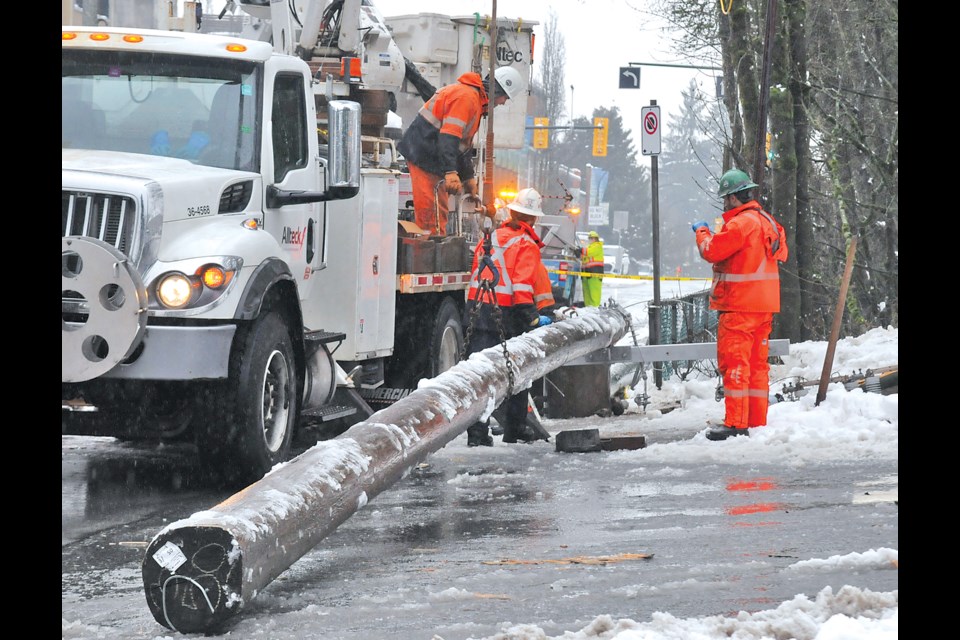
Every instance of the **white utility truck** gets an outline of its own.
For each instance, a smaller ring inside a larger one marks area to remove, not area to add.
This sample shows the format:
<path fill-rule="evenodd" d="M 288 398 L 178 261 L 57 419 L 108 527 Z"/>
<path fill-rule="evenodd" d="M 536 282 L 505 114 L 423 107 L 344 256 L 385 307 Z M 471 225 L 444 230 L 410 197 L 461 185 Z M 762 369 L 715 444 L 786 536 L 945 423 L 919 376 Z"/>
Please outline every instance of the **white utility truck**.
<path fill-rule="evenodd" d="M 417 93 L 406 79 L 410 66 L 477 71 L 487 76 L 491 35 L 478 29 L 452 60 L 447 50 L 435 61 L 425 47 L 416 61 L 404 56 L 379 11 L 365 0 L 301 1 L 238 0 L 249 30 L 243 37 L 161 29 L 63 26 L 62 36 L 62 433 L 115 436 L 127 440 L 191 440 L 208 466 L 238 481 L 252 481 L 289 457 L 297 429 L 327 425 L 345 427 L 369 416 L 376 399 L 393 400 L 457 362 L 463 347 L 462 309 L 470 276 L 470 246 L 461 234 L 438 241 L 406 233 L 402 223 L 413 216 L 400 199 L 402 172 L 391 139 L 382 131 L 398 94 Z M 456 32 L 457 21 L 436 16 L 426 21 L 403 20 L 406 40 L 431 41 L 439 24 Z M 524 39 L 527 55 L 517 68 L 529 79 L 533 24 L 498 20 L 499 32 Z M 504 117 L 494 122 L 495 131 L 518 124 Z"/>

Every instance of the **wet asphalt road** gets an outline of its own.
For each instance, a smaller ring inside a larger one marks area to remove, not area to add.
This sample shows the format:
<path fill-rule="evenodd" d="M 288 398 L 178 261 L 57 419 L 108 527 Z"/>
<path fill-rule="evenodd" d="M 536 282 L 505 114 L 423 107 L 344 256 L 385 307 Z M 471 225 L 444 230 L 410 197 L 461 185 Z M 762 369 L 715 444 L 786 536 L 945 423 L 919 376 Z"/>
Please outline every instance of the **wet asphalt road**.
<path fill-rule="evenodd" d="M 220 636 L 232 638 L 380 640 L 399 638 L 414 640 L 486 638 L 515 623 L 537 624 L 550 636 L 581 629 L 601 614 L 647 622 L 657 610 L 682 618 L 771 609 L 801 593 L 813 599 L 822 588 L 850 585 L 875 591 L 898 590 L 898 571 L 892 568 L 797 570 L 791 564 L 880 548 L 898 549 L 897 462 L 888 460 L 817 463 L 788 467 L 735 460 L 728 464 L 658 463 L 652 444 L 691 437 L 695 432 L 646 433 L 648 449 L 578 454 L 558 453 L 552 442 L 497 446 L 469 449 L 463 434 L 376 498 L 262 591 Z M 139 565 L 148 542 L 166 525 L 217 503 L 231 493 L 204 489 L 189 451 L 174 448 L 135 448 L 106 439 L 62 438 L 62 637 L 150 639 L 181 636 L 155 622 L 145 602 Z M 545 421 L 554 433 L 565 421 Z"/>

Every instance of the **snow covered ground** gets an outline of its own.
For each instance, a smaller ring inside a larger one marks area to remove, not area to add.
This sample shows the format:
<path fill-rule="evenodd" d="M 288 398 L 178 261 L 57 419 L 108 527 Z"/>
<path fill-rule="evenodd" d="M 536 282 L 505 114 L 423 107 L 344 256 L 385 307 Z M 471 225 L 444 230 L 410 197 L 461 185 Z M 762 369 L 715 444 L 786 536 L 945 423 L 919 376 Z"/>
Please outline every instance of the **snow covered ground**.
<path fill-rule="evenodd" d="M 762 609 L 755 604 L 735 614 L 696 616 L 661 609 L 648 616 L 611 615 L 626 597 L 652 601 L 661 586 L 621 587 L 595 596 L 595 615 L 588 624 L 562 626 L 543 622 L 563 615 L 536 615 L 534 606 L 494 610 L 495 620 L 528 619 L 526 623 L 504 622 L 495 633 L 478 612 L 491 601 L 482 599 L 481 580 L 491 579 L 481 568 L 462 581 L 441 582 L 450 565 L 420 548 L 419 555 L 402 556 L 425 543 L 390 539 L 392 528 L 413 517 L 410 528 L 429 529 L 420 519 L 436 517 L 445 534 L 433 542 L 445 562 L 455 564 L 463 543 L 449 545 L 470 532 L 450 524 L 452 518 L 463 518 L 456 526 L 476 526 L 486 508 L 505 519 L 515 505 L 490 506 L 500 482 L 515 493 L 549 466 L 550 473 L 619 473 L 626 486 L 649 480 L 645 474 L 696 476 L 696 470 L 742 463 L 745 474 L 778 467 L 799 477 L 811 476 L 810 470 L 841 470 L 859 462 L 894 471 L 880 482 L 852 493 L 853 504 L 882 503 L 893 509 L 898 502 L 898 396 L 847 390 L 841 382 L 830 383 L 824 402 L 816 405 L 817 386 L 806 386 L 806 393 L 771 405 L 766 427 L 752 431 L 750 437 L 710 443 L 703 434 L 708 419 L 722 418 L 722 404 L 716 401 L 717 378 L 709 375 L 694 375 L 684 381 L 669 377 L 658 390 L 649 379 L 627 393 L 633 399 L 648 394 L 646 409 L 632 401 L 622 417 L 577 419 L 576 428 L 597 428 L 606 434 L 645 433 L 646 448 L 612 454 L 613 467 L 582 466 L 588 454 L 560 459 L 547 442 L 467 448 L 465 433 L 436 454 L 435 468 L 450 473 L 448 480 L 415 475 L 385 492 L 340 528 L 329 548 L 358 537 L 373 545 L 373 533 L 386 535 L 389 553 L 357 574 L 381 573 L 378 582 L 369 577 L 317 588 L 318 574 L 336 573 L 331 549 L 314 551 L 292 567 L 288 584 L 269 585 L 251 613 L 223 638 L 284 640 L 303 637 L 435 640 L 458 638 L 518 640 L 892 640 L 898 637 L 898 589 L 876 591 L 847 584 L 785 598 Z M 87 619 L 65 585 L 61 637 L 82 640 L 129 638 L 160 640 L 178 637 L 150 620 L 140 594 L 129 595 L 129 607 L 117 606 L 112 618 Z M 849 549 L 820 557 L 806 554 L 778 566 L 778 572 L 808 577 L 885 572 L 884 584 L 897 584 L 898 544 L 859 549 L 853 540 Z M 839 340 L 831 372 L 845 376 L 898 364 L 898 329 L 880 327 L 860 336 Z M 826 342 L 795 343 L 771 372 L 771 391 L 777 393 L 788 384 L 819 379 L 827 349 Z M 604 281 L 604 297 L 632 310 L 641 342 L 646 339 L 647 307 L 652 288 L 649 281 Z M 375 620 L 390 620 L 392 601 L 397 611 L 416 609 L 425 620 L 437 619 L 434 636 L 409 636 Z M 614 527 L 636 515 L 605 511 L 605 504 L 558 493 L 551 500 L 570 509 L 597 509 L 589 515 Z M 482 468 L 484 457 L 502 466 L 503 455 L 513 457 L 518 473 L 497 478 L 491 471 L 458 471 L 459 467 Z M 685 294 L 709 286 L 701 280 L 664 284 L 662 298 Z M 433 496 L 448 512 L 435 516 L 409 505 L 425 496 Z M 569 579 L 559 579 L 547 588 L 561 590 L 546 601 L 562 608 Z M 389 560 L 422 572 L 396 576 L 382 565 Z M 489 531 L 475 534 L 501 541 L 509 537 L 496 522 Z M 573 427 L 566 420 L 544 420 L 545 427 L 553 433 Z M 568 534 L 557 516 L 548 543 Z M 534 542 L 520 540 L 511 550 L 518 555 Z M 897 539 L 896 525 L 879 538 Z M 530 500 L 541 509 L 544 499 L 535 495 Z M 386 588 L 383 581 L 396 580 L 396 589 Z M 446 501 L 436 490 L 458 496 Z M 359 636 L 356 628 L 379 629 Z M 575 536 L 578 523 L 568 525 Z M 371 599 L 378 588 L 385 594 Z M 579 612 L 575 619 L 591 620 Z"/>

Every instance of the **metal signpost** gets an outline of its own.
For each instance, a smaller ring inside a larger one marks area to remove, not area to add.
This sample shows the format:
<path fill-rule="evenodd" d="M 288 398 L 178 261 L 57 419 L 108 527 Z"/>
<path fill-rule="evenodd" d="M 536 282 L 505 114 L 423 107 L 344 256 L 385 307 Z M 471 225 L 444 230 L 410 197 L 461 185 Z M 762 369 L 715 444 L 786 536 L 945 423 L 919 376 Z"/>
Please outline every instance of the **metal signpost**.
<path fill-rule="evenodd" d="M 659 215 L 658 190 L 658 156 L 661 151 L 661 130 L 660 107 L 656 105 L 656 100 L 651 100 L 650 106 L 643 107 L 641 112 L 642 120 L 641 151 L 643 155 L 651 155 L 651 179 L 653 267 L 653 304 L 649 306 L 648 324 L 649 328 L 649 345 L 659 344 L 660 276 Z M 654 371 L 654 381 L 657 389 L 662 389 L 662 371 L 658 366 Z"/>

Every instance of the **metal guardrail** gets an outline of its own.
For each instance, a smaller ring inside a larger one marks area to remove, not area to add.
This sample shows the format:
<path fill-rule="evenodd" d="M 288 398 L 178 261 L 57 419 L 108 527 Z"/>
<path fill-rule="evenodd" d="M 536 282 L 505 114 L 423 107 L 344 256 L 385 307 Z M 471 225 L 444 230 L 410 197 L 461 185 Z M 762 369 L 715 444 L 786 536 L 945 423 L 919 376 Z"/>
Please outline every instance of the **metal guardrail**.
<path fill-rule="evenodd" d="M 719 319 L 718 312 L 709 308 L 709 291 L 704 291 L 677 298 L 660 301 L 659 315 L 660 344 L 640 346 L 613 346 L 605 348 L 568 362 L 566 366 L 598 365 L 624 363 L 658 363 L 655 369 L 663 377 L 674 375 L 684 378 L 688 372 L 696 367 L 698 361 L 716 361 L 717 355 L 716 335 Z M 769 342 L 769 357 L 776 357 L 789 355 L 789 339 L 776 339 Z"/>
<path fill-rule="evenodd" d="M 699 343 L 634 346 L 614 346 L 598 350 L 569 362 L 565 366 L 608 364 L 629 362 L 640 363 L 666 363 L 680 361 L 703 360 L 715 360 L 717 352 L 716 341 Z M 769 356 L 789 355 L 789 340 L 785 339 L 769 340 Z"/>

